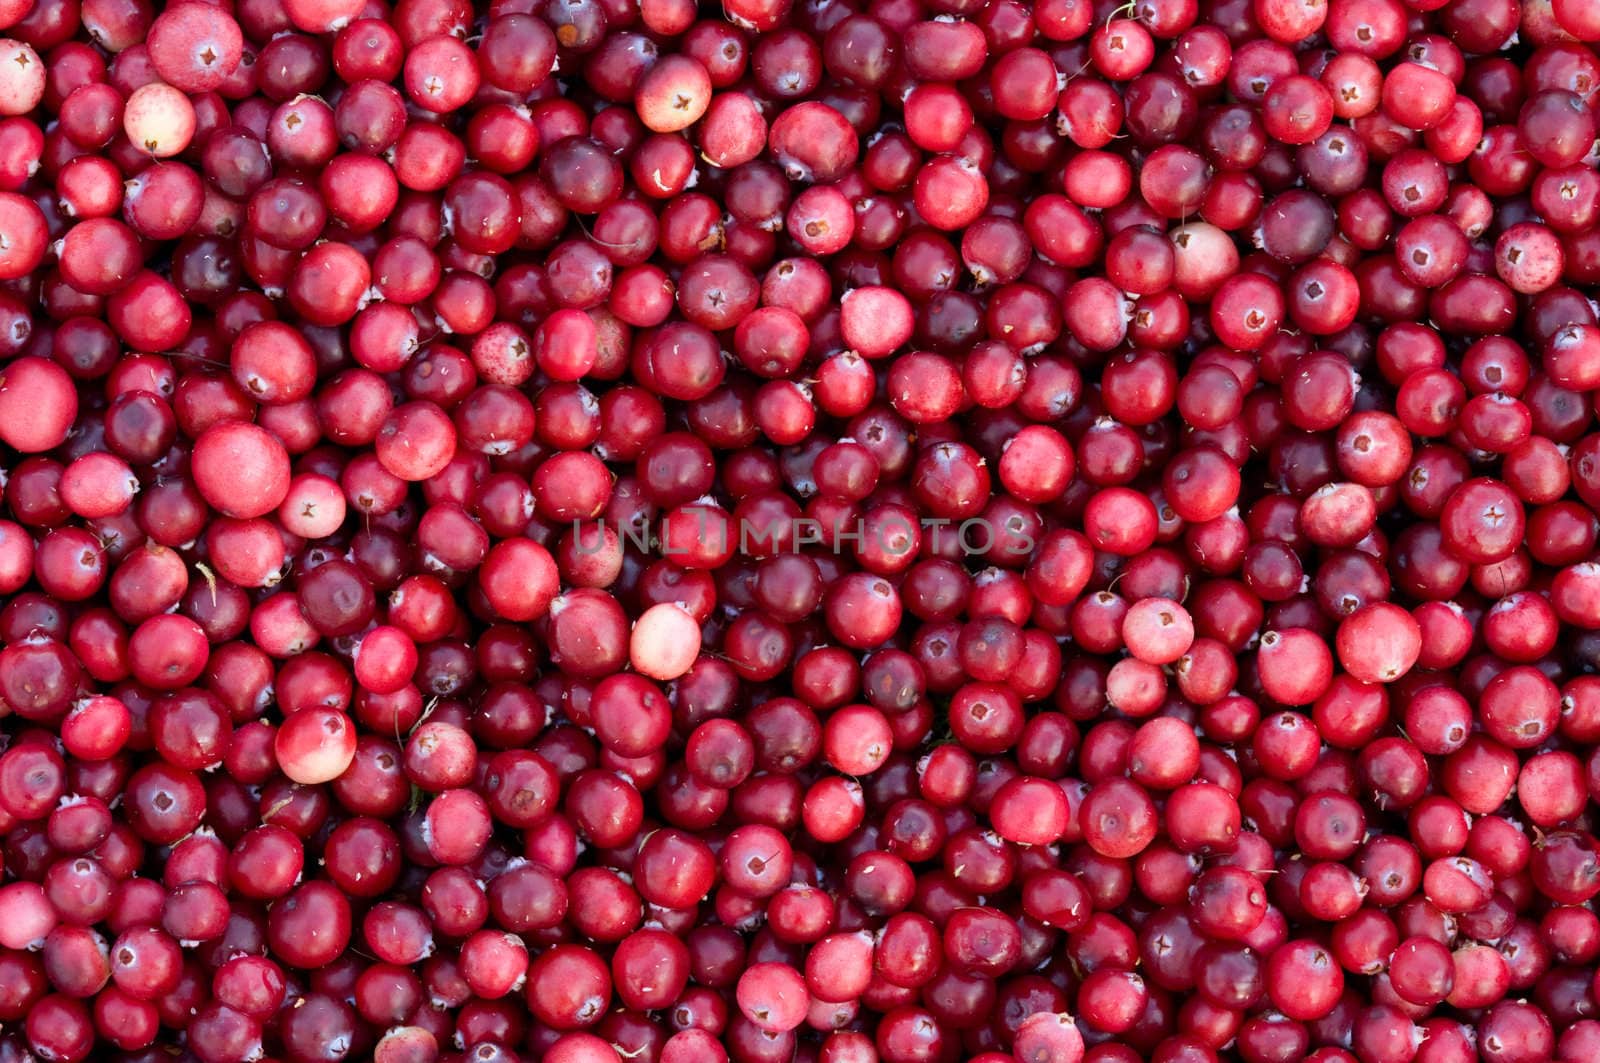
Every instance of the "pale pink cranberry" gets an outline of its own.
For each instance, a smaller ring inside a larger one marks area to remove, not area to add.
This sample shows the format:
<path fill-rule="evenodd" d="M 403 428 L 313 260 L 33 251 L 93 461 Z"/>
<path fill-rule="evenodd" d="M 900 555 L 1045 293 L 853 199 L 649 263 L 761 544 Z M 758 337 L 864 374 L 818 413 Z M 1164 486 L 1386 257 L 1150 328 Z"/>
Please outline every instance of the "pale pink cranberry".
<path fill-rule="evenodd" d="M 78 412 L 78 394 L 68 374 L 55 362 L 26 355 L 0 368 L 0 438 L 9 446 L 26 454 L 50 450 L 60 445 L 69 432 Z M 4 204 L 0 202 L 0 221 L 4 220 Z"/>
<path fill-rule="evenodd" d="M 313 785 L 330 782 L 344 772 L 355 758 L 357 735 L 353 722 L 342 713 L 329 708 L 312 707 L 293 714 L 279 727 L 274 743 L 274 752 L 281 770 L 292 780 L 303 785 Z"/>
<path fill-rule="evenodd" d="M 742 1014 L 759 1029 L 772 1033 L 784 1033 L 803 1024 L 808 1008 L 808 996 L 804 978 L 793 968 L 780 963 L 759 963 L 750 967 L 739 976 L 736 992 L 737 1003 Z"/>
<path fill-rule="evenodd" d="M 130 141 L 140 150 L 157 158 L 167 158 L 180 154 L 189 146 L 196 129 L 196 113 L 188 97 L 178 89 L 160 82 L 153 82 L 137 88 L 128 98 L 123 115 L 123 128 Z"/>
<path fill-rule="evenodd" d="M 307 33 L 322 34 L 339 30 L 348 25 L 360 15 L 365 5 L 354 0 L 284 0 L 283 9 L 295 27 Z"/>
<path fill-rule="evenodd" d="M 850 290 L 843 296 L 840 305 L 840 325 L 844 339 L 849 348 L 868 358 L 882 358 L 892 353 L 910 340 L 914 324 L 911 304 L 901 292 L 882 286 L 866 286 Z"/>
<path fill-rule="evenodd" d="M 712 85 L 705 67 L 691 56 L 667 55 L 653 65 L 640 80 L 634 99 L 635 108 L 646 127 L 657 133 L 674 133 L 693 125 L 705 114 L 712 98 Z"/>
<path fill-rule="evenodd" d="M 208 428 L 195 442 L 191 465 L 196 486 L 209 504 L 223 514 L 242 519 L 262 516 L 275 510 L 286 497 L 290 482 L 289 458 L 281 442 L 263 429 L 243 421 L 225 421 Z"/>
<path fill-rule="evenodd" d="M 77 514 L 88 519 L 100 519 L 115 516 L 127 510 L 139 488 L 139 481 L 127 464 L 114 454 L 87 454 L 75 460 L 63 473 L 60 488 L 63 501 Z"/>
<path fill-rule="evenodd" d="M 1364 607 L 1341 622 L 1336 637 L 1336 644 L 1341 666 L 1352 676 L 1365 682 L 1392 683 L 1408 672 L 1416 662 L 1422 650 L 1421 625 L 1405 610 L 1391 603 L 1379 602 Z"/>
<path fill-rule="evenodd" d="M 58 922 L 58 914 L 38 884 L 30 882 L 12 882 L 0 888 L 0 944 L 9 949 L 26 949 L 39 947 Z"/>
<path fill-rule="evenodd" d="M 308 539 L 323 538 L 333 534 L 343 525 L 347 510 L 346 496 L 337 481 L 317 473 L 304 473 L 294 477 L 277 512 L 279 522 L 287 531 Z"/>
<path fill-rule="evenodd" d="M 629 641 L 629 657 L 634 668 L 642 674 L 661 681 L 676 679 L 688 671 L 699 654 L 701 643 L 700 626 L 685 609 L 675 603 L 661 603 L 648 608 L 634 623 Z"/>
<path fill-rule="evenodd" d="M 9 38 L 0 39 L 0 115 L 22 115 L 34 110 L 45 95 L 47 73 L 45 64 L 29 44 Z"/>
<path fill-rule="evenodd" d="M 1029 1016 L 1017 1027 L 1014 1052 L 1018 1059 L 1041 1059 L 1056 1063 L 1081 1063 L 1085 1054 L 1084 1039 L 1071 1016 L 1065 1013 L 1054 1014 L 1041 1012 Z"/>

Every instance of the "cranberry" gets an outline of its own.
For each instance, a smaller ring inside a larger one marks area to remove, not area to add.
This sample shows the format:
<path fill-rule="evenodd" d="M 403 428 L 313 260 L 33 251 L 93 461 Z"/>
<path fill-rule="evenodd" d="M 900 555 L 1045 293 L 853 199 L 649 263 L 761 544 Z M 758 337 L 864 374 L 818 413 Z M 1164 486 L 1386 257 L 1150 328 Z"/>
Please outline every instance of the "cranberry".
<path fill-rule="evenodd" d="M 0 0 L 0 444 L 0 711 L 15 718 L 0 756 L 5 1053 L 63 1060 L 183 1049 L 198 1059 L 732 1060 L 1348 1060 L 1577 1059 L 1591 1040 L 1597 846 L 1586 804 L 1600 788 L 1598 433 L 1594 142 L 1600 24 L 1577 0 L 1264 0 L 904 4 L 572 0 L 556 5 L 300 0 L 214 5 Z"/>

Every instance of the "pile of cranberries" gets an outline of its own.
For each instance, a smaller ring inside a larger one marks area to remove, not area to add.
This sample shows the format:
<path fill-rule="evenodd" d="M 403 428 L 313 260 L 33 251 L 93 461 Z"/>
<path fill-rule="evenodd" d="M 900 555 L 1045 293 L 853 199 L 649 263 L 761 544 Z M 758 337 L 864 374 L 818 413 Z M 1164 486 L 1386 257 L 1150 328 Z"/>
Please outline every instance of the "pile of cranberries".
<path fill-rule="evenodd" d="M 1596 1063 L 1600 1049 L 1600 304 L 1600 2 L 1589 0 L 28 0 L 0 3 L 0 1063 Z"/>

